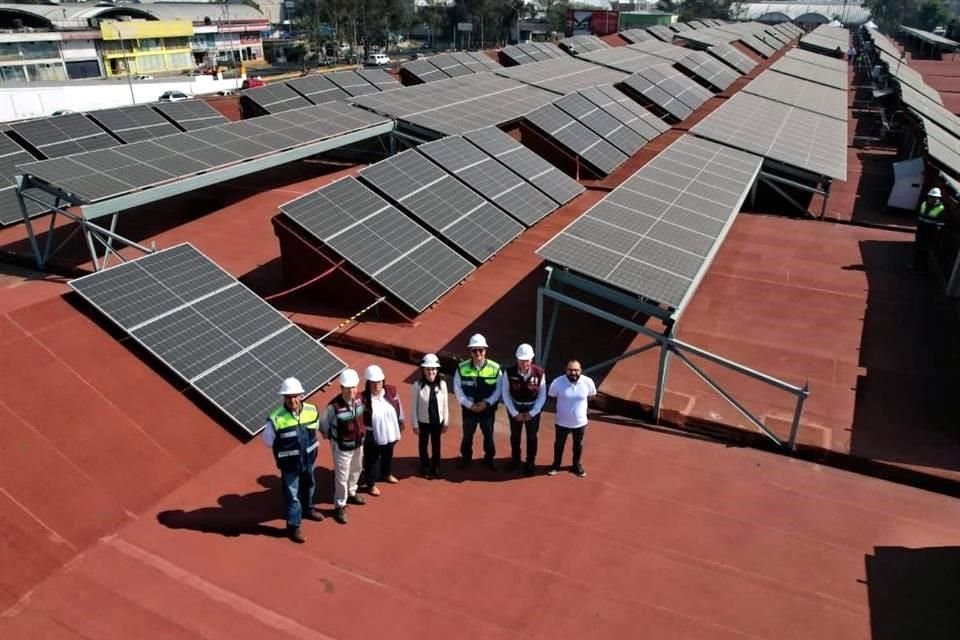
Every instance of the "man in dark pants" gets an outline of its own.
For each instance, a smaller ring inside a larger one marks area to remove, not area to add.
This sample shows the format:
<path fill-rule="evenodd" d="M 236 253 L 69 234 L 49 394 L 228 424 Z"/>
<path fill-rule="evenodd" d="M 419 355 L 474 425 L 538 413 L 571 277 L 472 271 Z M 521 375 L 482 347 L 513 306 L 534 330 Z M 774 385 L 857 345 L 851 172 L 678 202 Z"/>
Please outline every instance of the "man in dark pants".
<path fill-rule="evenodd" d="M 924 271 L 928 263 L 929 252 L 939 231 L 943 228 L 945 220 L 944 207 L 941 198 L 941 191 L 938 187 L 934 187 L 928 192 L 926 200 L 920 205 L 917 223 L 912 268 Z"/>
<path fill-rule="evenodd" d="M 572 360 L 567 363 L 565 375 L 557 377 L 551 382 L 548 392 L 549 397 L 556 398 L 554 461 L 547 475 L 554 475 L 559 471 L 567 437 L 573 436 L 573 459 L 572 472 L 579 477 L 585 477 L 586 473 L 581 463 L 582 457 L 583 441 L 587 425 L 587 409 L 589 399 L 597 394 L 595 385 L 592 379 L 582 374 L 580 361 Z"/>
<path fill-rule="evenodd" d="M 538 433 L 541 413 L 546 398 L 545 371 L 537 365 L 533 364 L 534 350 L 529 344 L 521 344 L 516 351 L 516 365 L 505 368 L 501 380 L 501 396 L 509 417 L 510 425 L 511 460 L 508 466 L 508 472 L 519 468 L 521 461 L 521 443 L 524 426 L 526 427 L 527 445 L 526 475 L 533 475 L 538 445 Z"/>
<path fill-rule="evenodd" d="M 462 408 L 463 439 L 461 445 L 461 459 L 456 466 L 461 469 L 468 467 L 472 459 L 473 438 L 478 425 L 483 435 L 484 463 L 492 470 L 496 470 L 495 459 L 495 445 L 493 433 L 496 410 L 500 395 L 500 366 L 492 360 L 487 359 L 486 354 L 488 346 L 484 336 L 476 334 L 469 339 L 468 347 L 472 358 L 459 363 L 454 380 L 454 392 Z"/>
<path fill-rule="evenodd" d="M 319 521 L 324 518 L 313 506 L 315 482 L 313 472 L 318 450 L 317 431 L 319 424 L 319 413 L 315 406 L 302 401 L 304 390 L 297 378 L 287 378 L 281 385 L 280 393 L 283 398 L 283 404 L 272 411 L 263 429 L 262 439 L 272 449 L 281 477 L 288 537 L 297 544 L 305 542 L 300 526 L 302 518 Z"/>

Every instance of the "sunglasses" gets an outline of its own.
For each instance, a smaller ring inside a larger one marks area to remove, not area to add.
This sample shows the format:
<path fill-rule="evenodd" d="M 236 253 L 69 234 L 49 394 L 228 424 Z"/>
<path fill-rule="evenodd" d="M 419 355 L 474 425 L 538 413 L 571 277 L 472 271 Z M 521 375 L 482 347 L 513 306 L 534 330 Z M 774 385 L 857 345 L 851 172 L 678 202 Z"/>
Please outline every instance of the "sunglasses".
<path fill-rule="evenodd" d="M 481 353 L 485 352 L 485 349 L 481 348 L 473 348 L 475 349 L 470 349 L 470 352 L 473 353 Z"/>

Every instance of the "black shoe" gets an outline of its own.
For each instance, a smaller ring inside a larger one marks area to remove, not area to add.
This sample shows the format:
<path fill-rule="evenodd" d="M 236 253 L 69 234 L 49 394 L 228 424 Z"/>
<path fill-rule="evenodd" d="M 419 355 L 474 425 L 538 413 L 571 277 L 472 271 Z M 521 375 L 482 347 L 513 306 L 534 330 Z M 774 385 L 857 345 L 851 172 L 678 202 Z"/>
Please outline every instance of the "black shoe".
<path fill-rule="evenodd" d="M 287 529 L 287 533 L 290 540 L 296 543 L 301 544 L 305 543 L 306 541 L 301 531 L 300 527 L 288 526 Z"/>
<path fill-rule="evenodd" d="M 583 478 L 587 475 L 582 465 L 577 464 L 572 467 L 572 472 L 577 476 Z"/>
<path fill-rule="evenodd" d="M 516 470 L 520 465 L 520 460 L 512 459 L 507 463 L 505 468 L 507 472 L 512 472 Z"/>
<path fill-rule="evenodd" d="M 536 468 L 534 462 L 528 462 L 525 466 L 524 471 L 525 475 L 529 477 L 534 475 Z"/>
<path fill-rule="evenodd" d="M 421 466 L 420 471 L 420 475 L 428 480 L 432 475 L 430 470 L 429 467 L 425 466 Z"/>
<path fill-rule="evenodd" d="M 431 475 L 436 478 L 442 478 L 443 474 L 439 466 L 434 466 L 431 471 Z"/>
<path fill-rule="evenodd" d="M 470 460 L 465 458 L 460 458 L 456 464 L 456 468 L 461 470 L 465 469 L 469 466 L 471 461 Z"/>
<path fill-rule="evenodd" d="M 347 503 L 349 504 L 361 506 L 366 504 L 366 500 L 362 497 L 358 495 L 352 495 L 347 498 Z"/>
<path fill-rule="evenodd" d="M 346 513 L 344 507 L 337 507 L 334 512 L 334 520 L 340 524 L 344 525 L 348 522 Z"/>
<path fill-rule="evenodd" d="M 303 513 L 303 518 L 313 521 L 320 522 L 324 520 L 324 516 L 319 510 L 315 509 L 309 509 Z"/>
<path fill-rule="evenodd" d="M 484 460 L 484 463 L 487 468 L 492 471 L 497 471 L 497 466 L 495 460 L 492 458 L 488 458 Z"/>

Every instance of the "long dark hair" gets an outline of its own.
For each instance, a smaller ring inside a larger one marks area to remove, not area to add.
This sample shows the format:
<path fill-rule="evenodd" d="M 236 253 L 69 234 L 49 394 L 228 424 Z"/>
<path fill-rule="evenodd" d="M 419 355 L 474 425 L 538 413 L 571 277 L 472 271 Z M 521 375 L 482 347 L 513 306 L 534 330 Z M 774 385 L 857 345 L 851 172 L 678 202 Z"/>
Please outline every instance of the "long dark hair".
<path fill-rule="evenodd" d="M 420 367 L 420 379 L 421 387 L 425 385 L 430 384 L 424 373 L 424 367 Z M 437 367 L 437 375 L 435 379 L 434 384 L 440 385 L 441 381 L 445 381 L 445 378 L 441 370 Z"/>

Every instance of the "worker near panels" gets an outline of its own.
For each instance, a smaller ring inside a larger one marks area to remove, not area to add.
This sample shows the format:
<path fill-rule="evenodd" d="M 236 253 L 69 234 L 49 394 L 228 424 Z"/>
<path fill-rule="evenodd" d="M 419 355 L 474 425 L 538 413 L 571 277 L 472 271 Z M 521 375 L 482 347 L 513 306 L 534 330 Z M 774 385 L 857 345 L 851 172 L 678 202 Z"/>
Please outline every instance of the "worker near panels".
<path fill-rule="evenodd" d="M 380 496 L 380 489 L 375 485 L 378 478 L 390 484 L 395 484 L 399 481 L 392 473 L 392 464 L 394 447 L 401 438 L 401 433 L 404 428 L 404 413 L 395 386 L 386 384 L 383 369 L 377 365 L 369 365 L 365 371 L 365 389 L 362 395 L 364 406 L 363 420 L 366 428 L 366 435 L 364 445 L 364 472 L 366 488 L 371 495 Z"/>
<path fill-rule="evenodd" d="M 418 434 L 419 454 L 422 475 L 426 478 L 443 476 L 440 466 L 441 458 L 441 434 L 447 431 L 449 423 L 448 392 L 446 381 L 441 377 L 439 359 L 435 354 L 429 353 L 424 356 L 421 363 L 421 378 L 413 383 L 413 391 L 411 411 L 414 422 L 414 431 Z M 428 457 L 428 444 L 431 452 Z"/>
<path fill-rule="evenodd" d="M 583 442 L 588 422 L 587 417 L 588 398 L 594 397 L 597 393 L 594 380 L 582 374 L 581 362 L 571 359 L 566 365 L 565 374 L 554 379 L 549 386 L 548 395 L 556 400 L 554 459 L 548 475 L 556 475 L 560 468 L 567 437 L 573 437 L 573 463 L 571 470 L 579 477 L 585 477 L 586 473 L 582 465 Z"/>
<path fill-rule="evenodd" d="M 524 428 L 526 429 L 526 444 L 527 456 L 524 468 L 526 475 L 533 475 L 538 445 L 538 434 L 540 417 L 546 398 L 545 372 L 541 367 L 533 363 L 534 351 L 530 344 L 520 344 L 516 352 L 516 364 L 505 368 L 501 380 L 501 396 L 509 417 L 510 426 L 511 460 L 507 467 L 509 471 L 517 470 L 521 463 L 521 444 Z"/>
<path fill-rule="evenodd" d="M 366 429 L 363 421 L 364 404 L 359 391 L 359 376 L 354 369 L 346 369 L 340 374 L 339 381 L 341 391 L 327 406 L 322 427 L 324 437 L 330 440 L 334 469 L 334 519 L 341 524 L 347 524 L 346 504 L 365 505 L 365 500 L 357 494 L 358 484 L 362 466 L 363 445 Z"/>
<path fill-rule="evenodd" d="M 294 543 L 305 543 L 301 529 L 302 518 L 318 521 L 324 520 L 322 514 L 313 507 L 315 483 L 313 472 L 318 450 L 317 432 L 319 425 L 319 412 L 314 405 L 303 402 L 304 389 L 298 378 L 288 378 L 282 382 L 279 392 L 283 403 L 270 413 L 262 430 L 262 440 L 272 448 L 275 460 L 280 473 L 288 536 Z"/>
<path fill-rule="evenodd" d="M 493 433 L 496 410 L 500 395 L 500 365 L 486 357 L 488 345 L 483 335 L 475 334 L 469 339 L 468 346 L 471 357 L 459 363 L 454 379 L 454 392 L 462 409 L 463 435 L 461 445 L 461 458 L 457 466 L 461 469 L 466 468 L 472 460 L 473 438 L 478 425 L 483 435 L 484 463 L 492 470 L 496 470 L 495 457 L 495 445 Z"/>
<path fill-rule="evenodd" d="M 917 223 L 912 268 L 922 270 L 927 266 L 928 254 L 939 232 L 945 224 L 945 208 L 941 198 L 941 191 L 937 186 L 929 190 L 925 200 L 920 204 Z"/>

